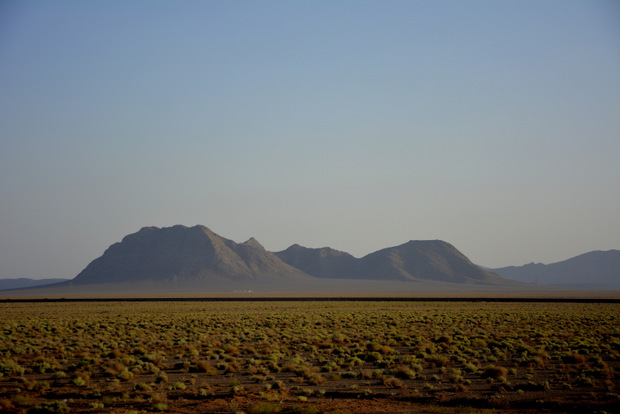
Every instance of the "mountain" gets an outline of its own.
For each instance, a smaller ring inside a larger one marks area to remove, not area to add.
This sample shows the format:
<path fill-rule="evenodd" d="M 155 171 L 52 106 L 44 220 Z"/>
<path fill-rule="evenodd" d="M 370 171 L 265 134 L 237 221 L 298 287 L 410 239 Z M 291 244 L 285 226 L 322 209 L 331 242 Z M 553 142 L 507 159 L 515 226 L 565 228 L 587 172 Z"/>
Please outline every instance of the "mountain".
<path fill-rule="evenodd" d="M 407 281 L 427 280 L 456 283 L 502 283 L 503 281 L 499 276 L 481 268 L 474 264 L 451 244 L 438 240 L 410 241 L 401 245 L 380 250 L 358 259 L 347 253 L 328 248 L 312 249 L 303 247 L 296 244 L 283 251 L 274 253 L 283 261 L 315 277 L 328 278 L 335 278 Z"/>
<path fill-rule="evenodd" d="M 10 278 L 8 279 L 0 279 L 0 290 L 14 289 L 18 289 L 22 288 L 43 286 L 57 283 L 67 281 L 70 279 L 58 278 L 39 279 L 21 278 Z"/>
<path fill-rule="evenodd" d="M 284 262 L 301 270 L 306 273 L 319 278 L 354 278 L 358 277 L 358 259 L 348 253 L 332 249 L 328 247 L 320 248 L 307 248 L 297 244 L 295 244 L 283 251 L 273 253 Z"/>
<path fill-rule="evenodd" d="M 613 288 L 620 288 L 620 250 L 611 250 L 607 251 L 593 251 L 559 262 L 550 264 L 532 263 L 521 266 L 512 266 L 490 270 L 505 278 L 523 282 L 547 285 L 569 285 L 577 287 L 594 288 L 608 287 Z"/>
<path fill-rule="evenodd" d="M 474 264 L 451 244 L 440 240 L 429 240 L 427 241 L 410 241 L 399 246 L 383 249 L 365 256 L 361 260 L 365 276 L 383 279 L 410 280 L 430 279 L 437 281 L 457 283 L 502 283 L 502 278 Z"/>
<path fill-rule="evenodd" d="M 162 281 L 178 283 L 197 282 L 211 282 L 217 285 L 227 282 L 238 282 L 306 279 L 310 277 L 297 269 L 284 263 L 273 254 L 267 251 L 253 238 L 243 243 L 239 244 L 218 235 L 204 226 L 187 227 L 179 225 L 167 228 L 146 227 L 135 233 L 124 237 L 121 242 L 111 245 L 102 256 L 94 260 L 70 282 L 74 285 L 145 281 Z"/>

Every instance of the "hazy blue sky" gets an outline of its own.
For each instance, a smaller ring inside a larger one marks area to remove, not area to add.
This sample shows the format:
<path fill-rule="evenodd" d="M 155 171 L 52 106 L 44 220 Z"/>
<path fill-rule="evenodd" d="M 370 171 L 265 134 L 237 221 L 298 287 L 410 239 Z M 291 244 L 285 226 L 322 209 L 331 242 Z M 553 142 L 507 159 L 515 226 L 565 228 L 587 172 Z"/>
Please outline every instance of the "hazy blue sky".
<path fill-rule="evenodd" d="M 562 260 L 591 250 L 620 249 L 620 2 L 614 1 L 64 1 L 5 1 L 0 2 L 0 277 L 73 277 L 111 244 L 143 227 L 204 224 L 220 235 L 241 242 L 254 235 L 269 251 L 281 250 L 296 242 L 309 247 L 329 246 L 359 256 L 413 239 L 440 239 L 450 242 L 476 263 L 493 267 Z"/>

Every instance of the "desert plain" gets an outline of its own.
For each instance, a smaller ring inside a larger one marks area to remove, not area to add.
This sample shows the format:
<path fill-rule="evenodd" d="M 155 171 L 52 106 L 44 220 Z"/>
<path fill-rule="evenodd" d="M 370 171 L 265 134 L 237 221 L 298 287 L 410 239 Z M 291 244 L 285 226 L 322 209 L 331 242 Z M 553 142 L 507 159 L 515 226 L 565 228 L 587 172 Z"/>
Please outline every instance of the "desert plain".
<path fill-rule="evenodd" d="M 620 405 L 620 304 L 612 300 L 531 302 L 476 300 L 445 301 L 369 300 L 254 300 L 250 297 L 243 301 L 222 300 L 198 301 L 144 301 L 0 302 L 0 411 L 11 413 L 76 412 L 103 413 L 139 413 L 158 412 L 181 413 L 459 413 L 618 412 Z"/>

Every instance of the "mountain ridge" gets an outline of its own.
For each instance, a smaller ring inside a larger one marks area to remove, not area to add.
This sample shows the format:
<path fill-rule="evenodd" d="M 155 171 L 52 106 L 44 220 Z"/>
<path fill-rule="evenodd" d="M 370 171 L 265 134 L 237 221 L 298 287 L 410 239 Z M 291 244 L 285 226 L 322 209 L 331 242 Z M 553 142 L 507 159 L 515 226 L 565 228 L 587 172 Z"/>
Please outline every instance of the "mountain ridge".
<path fill-rule="evenodd" d="M 505 278 L 522 282 L 546 285 L 552 285 L 599 288 L 609 287 L 614 288 L 620 288 L 620 250 L 612 250 L 605 251 L 597 250 L 578 255 L 562 261 L 549 264 L 531 263 L 520 266 L 513 266 L 491 269 L 490 270 Z"/>
<path fill-rule="evenodd" d="M 452 245 L 444 241 L 438 240 L 411 240 L 403 244 L 382 249 L 369 254 L 359 259 L 345 252 L 339 251 L 326 247 L 316 249 L 308 248 L 295 244 L 284 250 L 274 254 L 284 261 L 315 277 L 346 279 L 392 280 L 410 281 L 431 280 L 456 283 L 496 283 L 501 282 L 501 278 L 474 264 Z"/>

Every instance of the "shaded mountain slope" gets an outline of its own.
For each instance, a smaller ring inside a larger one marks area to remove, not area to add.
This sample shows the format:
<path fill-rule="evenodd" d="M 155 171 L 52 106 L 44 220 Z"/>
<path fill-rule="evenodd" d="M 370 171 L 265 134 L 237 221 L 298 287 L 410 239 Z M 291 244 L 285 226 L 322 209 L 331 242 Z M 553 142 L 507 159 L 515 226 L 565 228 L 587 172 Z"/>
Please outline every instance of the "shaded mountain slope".
<path fill-rule="evenodd" d="M 593 251 L 563 261 L 550 264 L 532 263 L 521 266 L 512 266 L 490 270 L 505 278 L 522 282 L 549 285 L 569 285 L 585 287 L 607 287 L 620 288 L 620 250 L 611 250 L 607 251 Z"/>
<path fill-rule="evenodd" d="M 143 280 L 160 281 L 165 280 L 172 281 L 211 280 L 219 282 L 223 280 L 242 281 L 279 278 L 310 278 L 302 272 L 284 263 L 273 254 L 267 251 L 253 238 L 244 243 L 239 244 L 220 236 L 203 226 L 186 227 L 178 225 L 168 228 L 146 227 L 135 233 L 124 237 L 120 243 L 115 243 L 106 250 L 102 256 L 94 260 L 79 274 L 73 279 L 72 284 L 131 282 Z"/>

